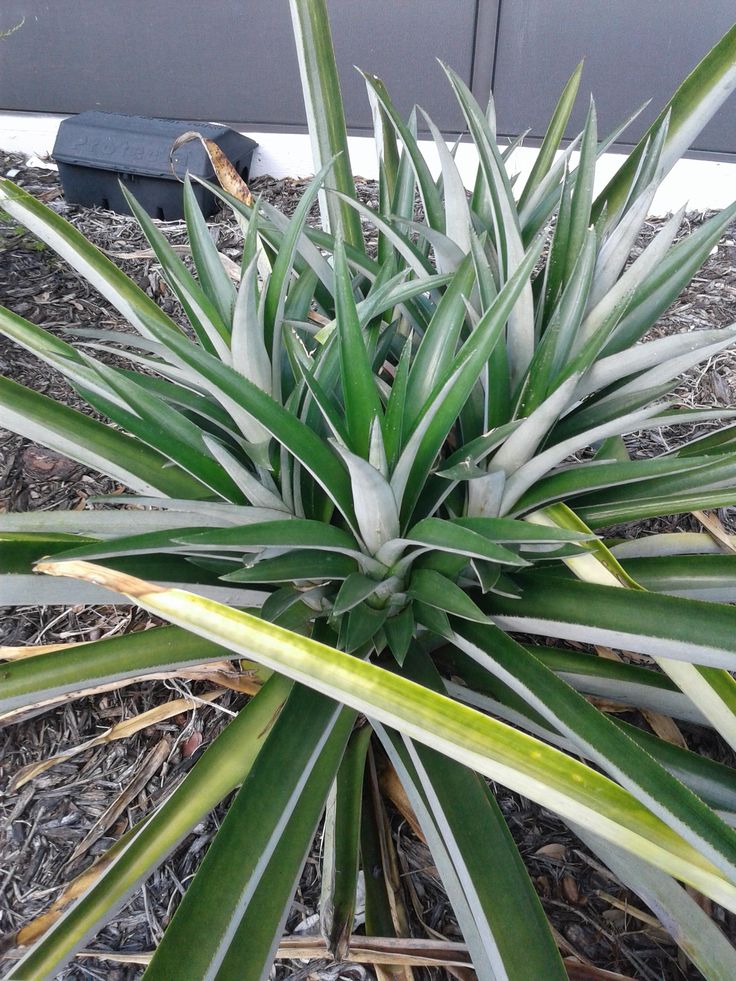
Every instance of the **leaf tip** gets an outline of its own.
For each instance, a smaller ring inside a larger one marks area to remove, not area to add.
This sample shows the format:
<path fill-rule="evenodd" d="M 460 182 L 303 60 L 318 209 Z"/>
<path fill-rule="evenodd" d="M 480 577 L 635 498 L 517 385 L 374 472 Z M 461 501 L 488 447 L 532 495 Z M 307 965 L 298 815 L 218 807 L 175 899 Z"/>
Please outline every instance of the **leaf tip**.
<path fill-rule="evenodd" d="M 48 575 L 75 578 L 89 582 L 128 596 L 136 598 L 156 592 L 166 592 L 164 588 L 115 570 L 105 568 L 89 562 L 78 560 L 58 561 L 45 558 L 35 564 L 34 568 L 36 572 Z"/>

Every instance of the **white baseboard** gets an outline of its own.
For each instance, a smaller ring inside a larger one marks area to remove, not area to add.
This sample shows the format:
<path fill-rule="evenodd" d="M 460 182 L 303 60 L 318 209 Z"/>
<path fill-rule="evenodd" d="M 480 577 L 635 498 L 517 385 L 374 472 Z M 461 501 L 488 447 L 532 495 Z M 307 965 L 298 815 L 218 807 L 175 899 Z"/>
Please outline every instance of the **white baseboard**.
<path fill-rule="evenodd" d="M 51 152 L 60 123 L 66 117 L 62 115 L 49 115 L 38 113 L 16 113 L 15 112 L 0 112 L 0 150 L 42 156 Z"/>
<path fill-rule="evenodd" d="M 692 210 L 721 209 L 736 199 L 736 163 L 686 159 L 678 162 L 663 183 L 654 200 L 652 214 L 662 215 L 675 210 L 685 204 Z M 274 177 L 301 177 L 314 173 L 308 135 L 247 132 L 259 145 L 254 155 L 251 172 L 253 176 L 268 174 Z M 43 155 L 51 152 L 59 125 L 64 116 L 35 113 L 0 112 L 0 150 Z M 370 137 L 349 137 L 349 144 L 353 173 L 366 179 L 376 179 L 377 171 L 374 144 Z M 456 158 L 465 184 L 471 186 L 475 176 L 476 158 L 471 144 L 461 144 Z M 623 154 L 607 153 L 599 161 L 599 182 L 602 187 L 625 158 Z M 523 147 L 514 152 L 512 168 L 521 172 L 520 181 L 530 170 L 536 154 L 536 149 Z M 437 169 L 436 149 L 431 142 L 421 142 L 421 147 L 433 169 Z"/>

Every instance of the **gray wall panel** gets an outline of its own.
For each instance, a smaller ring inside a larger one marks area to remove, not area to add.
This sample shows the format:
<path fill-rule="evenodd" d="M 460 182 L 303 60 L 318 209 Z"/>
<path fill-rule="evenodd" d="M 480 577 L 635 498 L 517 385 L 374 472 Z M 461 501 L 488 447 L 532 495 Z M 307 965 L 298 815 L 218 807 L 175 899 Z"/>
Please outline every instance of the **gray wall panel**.
<path fill-rule="evenodd" d="M 476 21 L 472 79 L 472 90 L 478 100 L 485 107 L 491 88 L 495 63 L 497 31 L 501 0 L 478 0 Z"/>
<path fill-rule="evenodd" d="M 595 93 L 602 130 L 608 130 L 650 95 L 653 106 L 627 137 L 631 143 L 688 71 L 735 20 L 736 0 L 328 0 L 350 127 L 359 132 L 371 124 L 363 83 L 352 67 L 355 63 L 382 76 L 404 114 L 418 100 L 448 134 L 459 130 L 463 124 L 436 56 L 453 65 L 483 102 L 493 78 L 500 134 L 512 135 L 532 126 L 531 139 L 541 136 L 560 89 L 581 55 L 587 60 L 582 90 Z M 26 18 L 22 28 L 0 42 L 0 109 L 69 113 L 91 108 L 161 116 L 221 120 L 254 129 L 304 129 L 304 117 L 287 0 L 4 0 L 0 5 L 0 32 Z M 697 148 L 710 153 L 736 155 L 736 97 L 732 99 L 700 137 Z M 581 127 L 586 100 L 580 98 L 569 134 Z"/>
<path fill-rule="evenodd" d="M 682 79 L 736 21 L 735 0 L 502 0 L 494 84 L 500 133 L 513 134 L 532 126 L 532 136 L 540 138 L 566 79 L 582 56 L 587 60 L 580 91 L 594 94 L 601 131 L 609 132 L 648 97 L 653 102 L 626 134 L 627 142 L 636 142 Z M 732 98 L 699 137 L 695 148 L 718 153 L 736 153 L 736 99 Z M 578 132 L 584 120 L 588 100 L 580 97 L 567 135 Z"/>
<path fill-rule="evenodd" d="M 270 124 L 281 128 L 304 125 L 304 116 L 287 0 L 209 0 L 203 3 L 180 0 L 4 0 L 0 11 L 0 30 L 7 29 L 25 17 L 24 26 L 0 44 L 0 108 L 68 113 L 95 108 L 129 113 L 242 122 L 254 126 Z M 444 128 L 458 128 L 461 119 L 436 57 L 448 62 L 471 82 L 477 0 L 333 0 L 329 4 L 349 123 L 353 128 L 371 125 L 364 83 L 352 66 L 357 64 L 382 76 L 403 112 L 407 112 L 419 100 Z"/>

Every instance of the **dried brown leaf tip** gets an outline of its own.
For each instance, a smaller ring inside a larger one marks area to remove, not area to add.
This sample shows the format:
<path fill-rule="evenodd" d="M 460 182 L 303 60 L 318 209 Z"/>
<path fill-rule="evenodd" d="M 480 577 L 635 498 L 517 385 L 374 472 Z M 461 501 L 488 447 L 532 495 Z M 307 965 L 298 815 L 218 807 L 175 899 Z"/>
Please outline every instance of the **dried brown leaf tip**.
<path fill-rule="evenodd" d="M 201 142 L 207 153 L 217 178 L 223 190 L 240 200 L 250 208 L 253 204 L 253 196 L 248 186 L 231 162 L 216 143 L 195 131 L 189 131 L 182 134 L 173 142 L 170 153 L 170 164 L 175 176 L 179 177 L 174 168 L 173 156 L 177 149 L 186 143 L 197 139 Z"/>
<path fill-rule="evenodd" d="M 34 571 L 48 575 L 74 578 L 93 583 L 134 598 L 157 592 L 166 592 L 164 588 L 129 575 L 84 561 L 56 561 L 44 560 L 35 564 Z"/>
<path fill-rule="evenodd" d="M 218 145 L 209 139 L 202 140 L 222 188 L 240 200 L 248 206 L 253 206 L 253 197 L 248 186 Z"/>

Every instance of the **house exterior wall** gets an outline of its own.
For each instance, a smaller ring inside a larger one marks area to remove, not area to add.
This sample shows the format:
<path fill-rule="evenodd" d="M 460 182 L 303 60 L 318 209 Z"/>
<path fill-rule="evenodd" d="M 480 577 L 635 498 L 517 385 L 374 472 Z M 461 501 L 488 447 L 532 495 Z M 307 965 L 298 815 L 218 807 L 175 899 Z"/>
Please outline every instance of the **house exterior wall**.
<path fill-rule="evenodd" d="M 610 132 L 647 98 L 652 101 L 624 137 L 624 145 L 634 143 L 652 122 L 677 86 L 736 21 L 736 0 L 503 0 L 500 11 L 494 86 L 500 130 L 504 132 L 521 124 L 532 127 L 532 134 L 539 136 L 571 69 L 584 55 L 585 69 L 581 90 L 594 93 L 600 133 Z M 705 155 L 736 154 L 736 100 L 732 99 L 701 133 L 695 146 Z M 572 116 L 568 136 L 580 132 L 586 115 L 587 99 L 579 98 Z"/>
<path fill-rule="evenodd" d="M 587 57 L 582 90 L 595 93 L 602 133 L 611 129 L 645 98 L 652 97 L 651 105 L 625 135 L 622 147 L 634 142 L 681 79 L 735 20 L 735 0 L 360 0 L 328 0 L 351 132 L 366 133 L 371 122 L 363 81 L 352 66 L 357 64 L 383 77 L 403 113 L 418 101 L 449 135 L 463 125 L 436 57 L 450 63 L 483 100 L 492 82 L 497 102 L 499 134 L 511 136 L 531 126 L 529 140 L 539 139 L 562 85 L 581 56 Z M 247 131 L 303 132 L 304 117 L 287 0 L 209 0 L 206 4 L 171 0 L 4 0 L 0 13 L 0 32 L 22 25 L 0 41 L 0 111 L 67 114 L 92 109 L 227 122 Z M 706 156 L 736 160 L 736 107 L 732 98 L 701 135 L 694 149 Z M 580 97 L 569 135 L 580 128 L 587 100 Z"/>
<path fill-rule="evenodd" d="M 166 117 L 224 121 L 252 128 L 272 127 L 280 131 L 302 127 L 305 121 L 288 0 L 208 0 L 204 4 L 167 0 L 3 0 L 0 31 L 26 18 L 23 26 L 3 42 L 0 54 L 0 109 L 68 114 L 93 108 Z M 402 111 L 408 112 L 415 101 L 430 100 L 426 107 L 445 128 L 458 128 L 462 121 L 435 57 L 443 58 L 470 82 L 473 62 L 477 0 L 331 0 L 329 7 L 350 127 L 367 130 L 371 121 L 364 83 L 353 65 L 382 75 Z"/>

